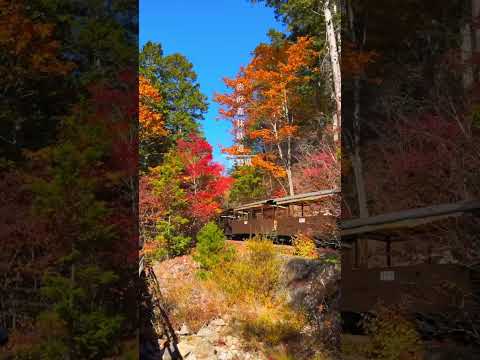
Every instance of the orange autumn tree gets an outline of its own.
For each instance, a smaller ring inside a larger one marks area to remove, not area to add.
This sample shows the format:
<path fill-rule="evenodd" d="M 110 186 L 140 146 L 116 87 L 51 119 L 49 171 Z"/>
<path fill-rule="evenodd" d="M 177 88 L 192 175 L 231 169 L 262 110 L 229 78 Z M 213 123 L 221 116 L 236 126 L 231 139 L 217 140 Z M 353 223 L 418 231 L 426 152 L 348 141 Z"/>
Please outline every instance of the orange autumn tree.
<path fill-rule="evenodd" d="M 139 132 L 140 139 L 146 139 L 153 135 L 158 135 L 163 136 L 167 134 L 164 124 L 164 120 L 159 107 L 162 99 L 158 90 L 153 86 L 149 80 L 142 76 L 139 77 L 139 112 L 140 134 Z"/>
<path fill-rule="evenodd" d="M 165 124 L 165 118 L 163 112 L 164 101 L 158 89 L 144 76 L 139 76 L 139 129 L 138 133 L 139 139 L 140 164 L 143 171 L 155 164 L 159 162 L 163 152 L 164 141 L 168 133 Z"/>
<path fill-rule="evenodd" d="M 255 152 L 252 158 L 252 165 L 268 172 L 293 196 L 294 192 L 292 171 L 294 140 L 299 134 L 299 128 L 303 120 L 309 117 L 309 104 L 302 92 L 302 85 L 310 81 L 316 54 L 312 47 L 312 40 L 306 37 L 301 37 L 294 44 L 286 40 L 272 44 L 261 44 L 255 50 L 253 59 L 246 67 L 242 68 L 237 76 L 233 79 L 224 79 L 225 85 L 234 91 L 226 94 L 217 94 L 214 100 L 224 107 L 220 111 L 221 117 L 230 120 L 235 126 L 239 126 L 239 117 L 245 117 L 245 139 L 237 139 L 237 144 L 223 151 L 232 154 L 244 154 L 249 152 L 251 148 L 245 148 L 244 143 L 251 144 Z"/>

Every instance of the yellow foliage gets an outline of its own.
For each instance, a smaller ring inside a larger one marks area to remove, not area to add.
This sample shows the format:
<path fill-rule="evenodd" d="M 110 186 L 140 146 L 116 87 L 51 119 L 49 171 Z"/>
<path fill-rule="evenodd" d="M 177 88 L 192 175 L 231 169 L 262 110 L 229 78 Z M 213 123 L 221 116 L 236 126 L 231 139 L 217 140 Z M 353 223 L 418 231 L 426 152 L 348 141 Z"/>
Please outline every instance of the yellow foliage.
<path fill-rule="evenodd" d="M 265 309 L 257 316 L 251 319 L 244 320 L 242 323 L 242 332 L 245 338 L 250 341 L 261 341 L 271 346 L 275 346 L 285 342 L 294 340 L 301 336 L 301 332 L 306 323 L 306 319 L 302 314 L 291 309 L 285 306 L 272 309 Z"/>
<path fill-rule="evenodd" d="M 375 317 L 364 322 L 364 326 L 371 339 L 366 349 L 369 358 L 381 360 L 424 360 L 424 352 L 423 345 L 414 323 L 407 318 L 400 309 L 387 307 L 380 304 L 375 311 Z"/>
<path fill-rule="evenodd" d="M 274 246 L 272 242 L 267 240 L 260 240 L 255 238 L 247 241 L 247 250 L 245 254 L 239 254 L 232 260 L 226 263 L 220 265 L 213 270 L 212 279 L 217 285 L 227 295 L 229 303 L 234 304 L 242 303 L 249 304 L 257 303 L 266 304 L 273 298 L 278 285 L 280 269 L 280 262 Z"/>
<path fill-rule="evenodd" d="M 299 233 L 294 237 L 293 241 L 294 251 L 294 255 L 310 258 L 318 258 L 318 252 L 314 240 L 306 235 Z"/>

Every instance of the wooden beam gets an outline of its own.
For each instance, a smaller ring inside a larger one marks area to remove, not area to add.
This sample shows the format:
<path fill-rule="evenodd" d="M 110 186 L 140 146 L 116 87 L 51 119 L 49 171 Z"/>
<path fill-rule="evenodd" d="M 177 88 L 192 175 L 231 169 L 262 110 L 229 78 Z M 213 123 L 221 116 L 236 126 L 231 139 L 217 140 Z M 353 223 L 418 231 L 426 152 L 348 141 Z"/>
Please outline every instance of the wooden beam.
<path fill-rule="evenodd" d="M 378 231 L 385 229 L 391 229 L 417 226 L 447 218 L 461 215 L 463 212 L 474 211 L 480 209 L 480 201 L 476 200 L 449 204 L 444 204 L 415 209 L 413 209 L 370 217 L 343 221 L 340 223 L 341 235 L 344 236 L 369 232 Z"/>
<path fill-rule="evenodd" d="M 237 207 L 233 209 L 234 211 L 251 209 L 254 208 L 258 208 L 269 205 L 284 205 L 297 202 L 304 201 L 315 201 L 324 197 L 327 197 L 341 192 L 337 189 L 330 189 L 326 190 L 301 194 L 279 198 L 267 199 L 246 204 Z"/>
<path fill-rule="evenodd" d="M 382 231 L 393 230 L 403 228 L 410 228 L 419 226 L 427 224 L 444 219 L 455 217 L 461 215 L 459 212 L 458 214 L 446 215 L 426 218 L 422 219 L 418 219 L 402 220 L 389 223 L 374 225 L 367 225 L 345 230 L 341 230 L 340 233 L 342 237 L 346 236 L 362 234 L 377 232 Z M 379 238 L 375 238 L 375 240 L 382 240 Z"/>

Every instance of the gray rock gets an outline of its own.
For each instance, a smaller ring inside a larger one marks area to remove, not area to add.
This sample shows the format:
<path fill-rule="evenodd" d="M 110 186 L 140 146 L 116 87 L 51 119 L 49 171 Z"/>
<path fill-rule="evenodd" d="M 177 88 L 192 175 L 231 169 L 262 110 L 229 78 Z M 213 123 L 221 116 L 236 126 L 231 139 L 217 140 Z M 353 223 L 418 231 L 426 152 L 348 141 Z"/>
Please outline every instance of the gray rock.
<path fill-rule="evenodd" d="M 214 330 L 209 327 L 202 327 L 197 333 L 196 335 L 200 337 L 213 337 L 215 333 L 214 334 Z"/>
<path fill-rule="evenodd" d="M 220 327 L 221 326 L 225 326 L 227 325 L 225 321 L 221 318 L 217 318 L 217 319 L 212 320 L 209 325 Z"/>
<path fill-rule="evenodd" d="M 160 359 L 163 360 L 173 360 L 172 357 L 168 351 L 164 351 L 160 356 Z"/>
<path fill-rule="evenodd" d="M 228 324 L 221 318 L 217 318 L 219 319 L 215 319 L 211 321 L 210 320 L 210 324 L 208 325 L 217 326 L 225 326 Z"/>
<path fill-rule="evenodd" d="M 197 345 L 193 352 L 197 357 L 199 359 L 215 359 L 215 349 L 213 345 L 207 341 L 203 341 Z"/>
<path fill-rule="evenodd" d="M 180 329 L 177 333 L 177 334 L 182 335 L 189 335 L 190 333 L 190 331 L 187 325 L 185 324 L 183 324 Z"/>
<path fill-rule="evenodd" d="M 331 264 L 325 264 L 323 261 L 314 259 L 307 259 L 299 257 L 291 257 L 286 259 L 282 267 L 281 276 L 281 288 L 286 290 L 288 302 L 296 308 L 310 308 L 314 309 L 324 298 L 333 295 L 338 289 L 339 271 Z"/>
<path fill-rule="evenodd" d="M 234 356 L 230 351 L 226 350 L 218 353 L 217 358 L 219 360 L 232 360 Z"/>
<path fill-rule="evenodd" d="M 195 354 L 194 353 L 190 353 L 185 357 L 183 358 L 186 360 L 197 360 L 197 358 Z"/>
<path fill-rule="evenodd" d="M 182 357 L 185 357 L 190 354 L 194 350 L 194 346 L 186 342 L 181 342 L 177 344 L 177 347 Z"/>

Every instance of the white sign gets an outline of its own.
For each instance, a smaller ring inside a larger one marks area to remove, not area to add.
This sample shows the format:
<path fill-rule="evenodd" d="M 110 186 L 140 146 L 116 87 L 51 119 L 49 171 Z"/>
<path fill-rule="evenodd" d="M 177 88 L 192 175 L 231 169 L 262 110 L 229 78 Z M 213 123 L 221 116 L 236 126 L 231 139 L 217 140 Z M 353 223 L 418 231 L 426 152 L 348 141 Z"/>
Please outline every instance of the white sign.
<path fill-rule="evenodd" d="M 393 271 L 381 271 L 380 274 L 380 280 L 383 281 L 394 281 L 395 279 L 395 272 Z"/>
<path fill-rule="evenodd" d="M 305 223 L 306 221 L 306 219 L 304 218 L 299 218 L 299 223 Z"/>
<path fill-rule="evenodd" d="M 247 225 L 248 223 L 248 221 L 244 221 L 244 224 Z"/>

